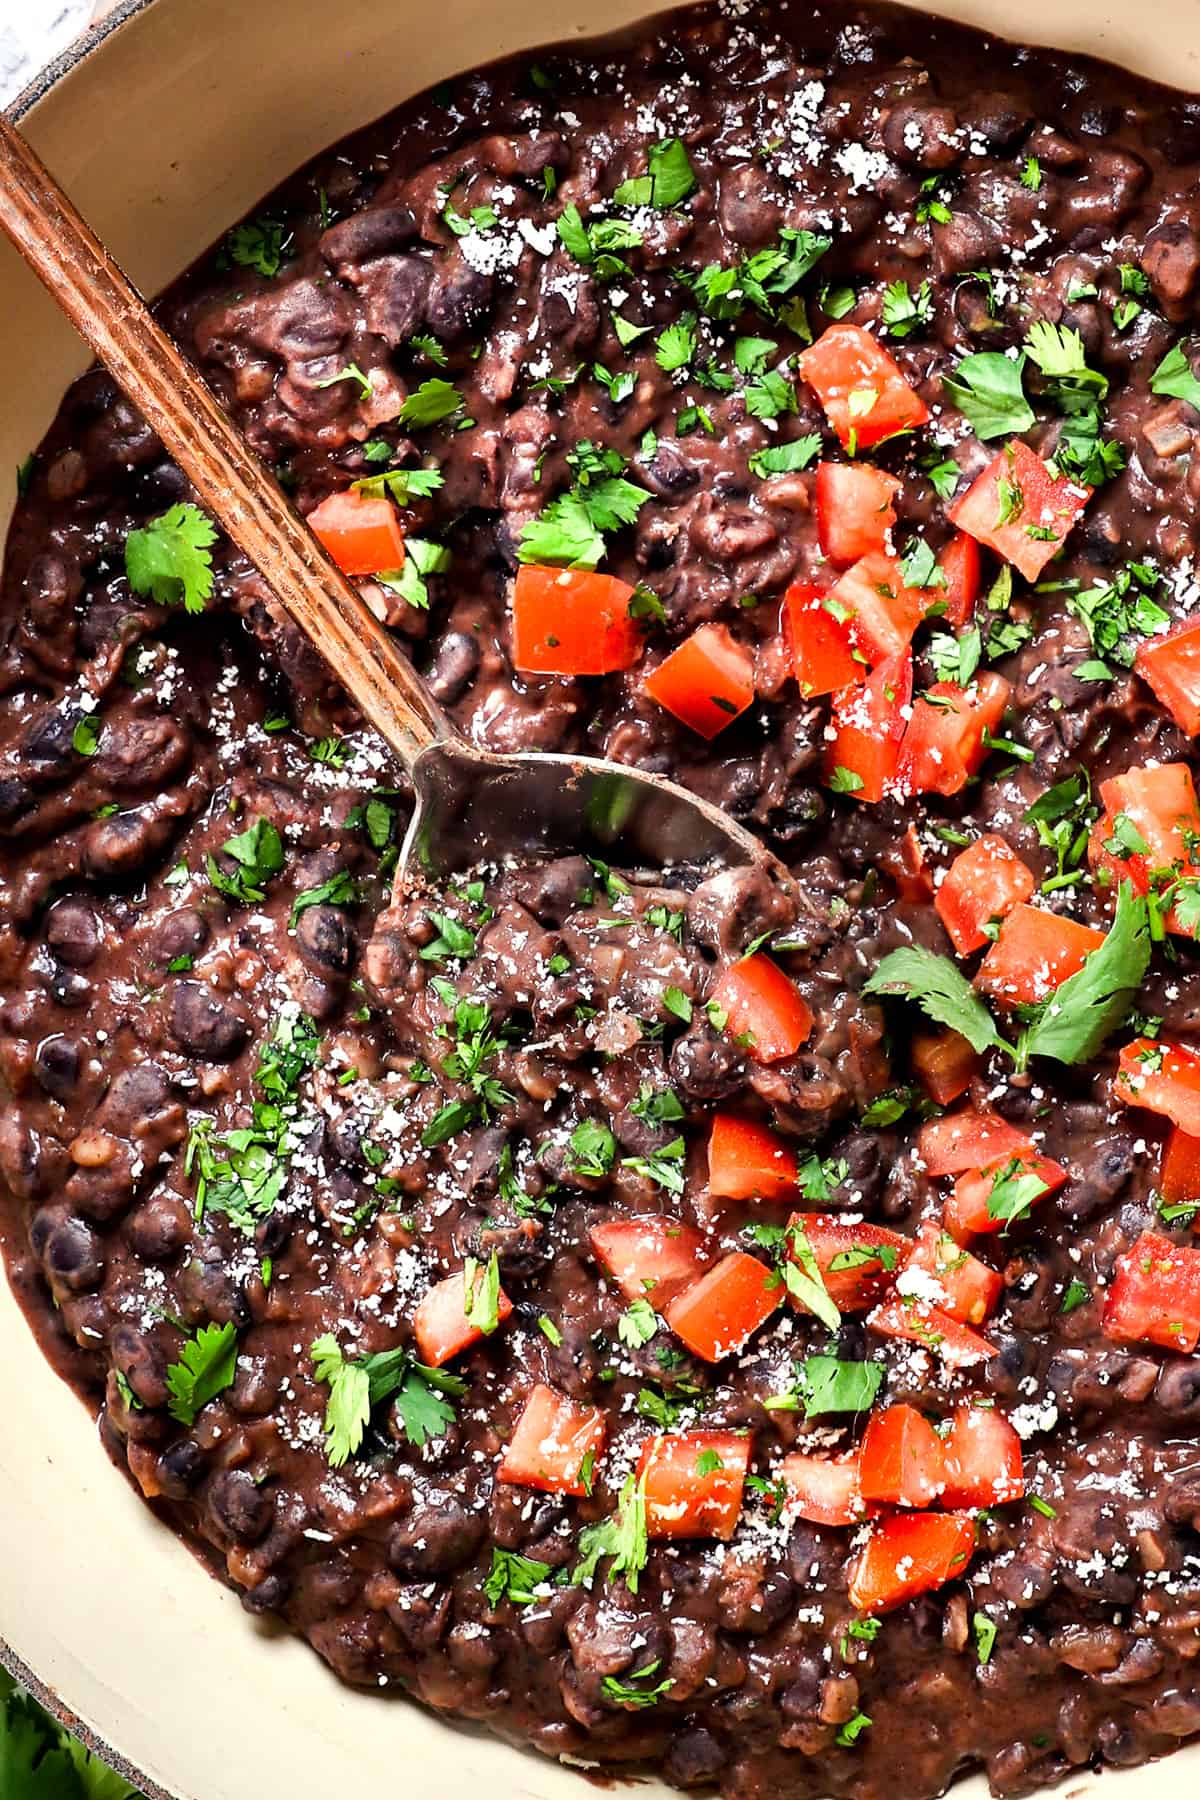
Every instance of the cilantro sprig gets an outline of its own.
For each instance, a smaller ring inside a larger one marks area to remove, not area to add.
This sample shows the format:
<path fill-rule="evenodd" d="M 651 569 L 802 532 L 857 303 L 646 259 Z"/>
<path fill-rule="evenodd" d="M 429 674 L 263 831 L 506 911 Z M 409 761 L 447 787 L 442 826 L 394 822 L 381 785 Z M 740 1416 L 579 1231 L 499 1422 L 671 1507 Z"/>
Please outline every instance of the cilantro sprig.
<path fill-rule="evenodd" d="M 164 606 L 183 605 L 186 613 L 202 613 L 213 591 L 213 569 L 211 549 L 218 539 L 217 529 L 207 515 L 190 502 L 181 502 L 127 535 L 125 542 L 125 574 L 134 592 Z"/>
<path fill-rule="evenodd" d="M 313 1341 L 310 1350 L 316 1380 L 329 1388 L 325 1417 L 326 1453 L 330 1467 L 341 1467 L 360 1450 L 372 1413 L 387 1400 L 395 1397 L 399 1419 L 409 1444 L 421 1450 L 430 1440 L 442 1436 L 457 1417 L 452 1401 L 464 1395 L 467 1383 L 462 1378 L 417 1362 L 403 1348 L 348 1359 L 331 1333 Z"/>

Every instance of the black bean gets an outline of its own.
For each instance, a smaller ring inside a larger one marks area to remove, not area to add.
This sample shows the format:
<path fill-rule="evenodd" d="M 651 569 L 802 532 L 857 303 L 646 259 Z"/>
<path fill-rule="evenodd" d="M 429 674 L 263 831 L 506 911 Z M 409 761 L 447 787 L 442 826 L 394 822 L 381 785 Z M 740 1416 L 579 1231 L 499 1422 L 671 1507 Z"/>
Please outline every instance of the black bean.
<path fill-rule="evenodd" d="M 438 1575 L 459 1568 L 472 1558 L 486 1534 L 487 1514 L 472 1509 L 456 1498 L 447 1495 L 426 1503 L 419 1503 L 407 1517 L 393 1527 L 388 1539 L 387 1552 L 389 1563 L 398 1573 L 414 1575 Z"/>
<path fill-rule="evenodd" d="M 81 898 L 67 897 L 57 902 L 47 913 L 44 933 L 46 942 L 58 961 L 76 968 L 86 968 L 94 961 L 103 944 L 103 925 L 100 915 L 90 903 Z"/>
<path fill-rule="evenodd" d="M 219 1526 L 232 1538 L 240 1542 L 255 1543 L 265 1536 L 274 1518 L 274 1502 L 272 1496 L 257 1484 L 250 1472 L 240 1469 L 221 1471 L 213 1478 L 206 1496 L 207 1507 Z"/>
<path fill-rule="evenodd" d="M 41 1088 L 53 1098 L 62 1101 L 68 1100 L 76 1090 L 80 1078 L 81 1058 L 79 1046 L 72 1039 L 59 1034 L 42 1040 L 38 1045 L 35 1060 L 35 1074 Z"/>
<path fill-rule="evenodd" d="M 42 1258 L 47 1273 L 51 1280 L 74 1291 L 83 1292 L 98 1286 L 104 1275 L 105 1261 L 102 1243 L 98 1235 L 86 1221 L 78 1217 L 69 1217 L 56 1225 L 46 1240 Z"/>
<path fill-rule="evenodd" d="M 244 1045 L 249 1034 L 249 1022 L 241 1005 L 219 996 L 212 989 L 194 981 L 179 981 L 174 985 L 170 1005 L 170 1024 L 173 1035 L 183 1050 L 206 1060 L 221 1062 L 232 1060 Z"/>
<path fill-rule="evenodd" d="M 191 1239 L 191 1219 L 185 1203 L 176 1195 L 168 1190 L 162 1190 L 151 1196 L 128 1217 L 125 1226 L 130 1242 L 138 1256 L 152 1263 L 165 1262 L 178 1253 Z"/>
<path fill-rule="evenodd" d="M 360 265 L 409 243 L 416 234 L 416 221 L 410 209 L 402 204 L 364 208 L 330 226 L 319 239 L 317 247 L 324 260 L 345 278 L 354 278 Z"/>
<path fill-rule="evenodd" d="M 206 1462 L 205 1452 L 193 1438 L 181 1438 L 165 1450 L 159 1459 L 157 1473 L 164 1495 L 173 1500 L 185 1500 L 202 1477 Z"/>
<path fill-rule="evenodd" d="M 306 961 L 320 969 L 345 975 L 353 968 L 356 957 L 357 943 L 352 925 L 344 913 L 332 906 L 322 904 L 307 908 L 299 917 L 296 928 L 296 940 Z"/>

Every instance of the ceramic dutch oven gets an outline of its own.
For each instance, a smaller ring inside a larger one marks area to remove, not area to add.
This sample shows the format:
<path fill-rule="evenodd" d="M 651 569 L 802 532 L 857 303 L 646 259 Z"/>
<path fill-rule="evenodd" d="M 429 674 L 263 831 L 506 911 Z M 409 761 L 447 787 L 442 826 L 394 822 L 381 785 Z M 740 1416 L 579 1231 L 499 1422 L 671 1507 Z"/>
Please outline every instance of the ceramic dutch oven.
<path fill-rule="evenodd" d="M 0 1434 L 0 1657 L 48 1706 L 154 1800 L 256 1800 L 275 1792 L 296 1800 L 391 1794 L 413 1783 L 439 1800 L 486 1793 L 512 1800 L 578 1800 L 585 1776 L 460 1724 L 447 1724 L 405 1701 L 344 1688 L 305 1644 L 252 1619 L 137 1497 L 101 1451 L 92 1419 L 46 1361 L 5 1283 L 0 1282 L 0 1364 L 4 1371 L 4 1426 Z M 443 78 L 502 55 L 595 32 L 599 15 L 579 0 L 443 0 L 433 15 L 409 0 L 253 0 L 126 0 L 45 72 L 13 108 L 27 133 L 146 293 L 155 293 L 281 179 L 324 147 Z M 1090 52 L 1170 84 L 1200 90 L 1200 9 L 1194 0 L 1158 0 L 1143 9 L 1105 0 L 944 0 L 936 10 L 1017 40 Z M 68 382 L 86 363 L 83 348 L 7 246 L 0 248 L 0 467 L 17 465 L 44 431 Z M 1110 1800 L 1155 1800 L 1186 1791 L 1200 1769 L 1200 1745 L 1159 1764 L 1103 1776 Z M 614 31 L 648 15 L 640 0 L 610 0 L 602 24 Z M 1085 1773 L 1068 1787 L 1069 1800 L 1082 1800 L 1098 1783 Z M 656 1783 L 637 1783 L 644 1800 L 669 1793 Z M 7 531 L 11 486 L 4 483 L 0 530 Z M 984 1792 L 979 1778 L 959 1790 L 965 1800 Z"/>

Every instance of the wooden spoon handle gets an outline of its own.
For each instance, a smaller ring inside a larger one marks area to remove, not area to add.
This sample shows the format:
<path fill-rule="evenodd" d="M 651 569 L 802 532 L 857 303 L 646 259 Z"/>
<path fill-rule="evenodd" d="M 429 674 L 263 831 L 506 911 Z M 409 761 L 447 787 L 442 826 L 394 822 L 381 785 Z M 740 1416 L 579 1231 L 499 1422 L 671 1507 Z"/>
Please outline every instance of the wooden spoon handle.
<path fill-rule="evenodd" d="M 304 631 L 366 717 L 409 767 L 420 751 L 451 732 L 423 682 L 249 450 L 201 378 L 152 317 L 146 305 L 20 133 L 0 111 L 0 225 L 190 479 L 211 514 L 259 570 L 294 621 Z"/>

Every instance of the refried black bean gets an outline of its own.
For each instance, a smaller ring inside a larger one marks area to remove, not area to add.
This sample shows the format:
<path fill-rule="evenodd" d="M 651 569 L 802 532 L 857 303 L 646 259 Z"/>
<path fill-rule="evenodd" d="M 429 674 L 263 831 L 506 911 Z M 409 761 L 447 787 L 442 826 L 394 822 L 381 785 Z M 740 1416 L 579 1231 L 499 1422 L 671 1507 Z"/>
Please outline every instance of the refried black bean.
<path fill-rule="evenodd" d="M 349 1683 L 394 1689 L 570 1760 L 737 1796 L 928 1800 L 973 1767 L 1001 1794 L 1165 1754 L 1200 1731 L 1200 1412 L 1198 864 L 1200 692 L 1188 664 L 1197 602 L 1200 392 L 1187 335 L 1200 279 L 1198 103 L 1084 59 L 1011 46 L 886 5 L 752 6 L 738 1 L 596 49 L 550 49 L 426 93 L 301 171 L 162 297 L 160 315 L 470 740 L 484 748 L 590 752 L 672 775 L 755 830 L 797 875 L 798 906 L 747 875 L 570 857 L 397 882 L 408 782 L 106 374 L 81 377 L 22 474 L 3 575 L 0 752 L 0 1168 L 8 1271 L 36 1332 L 100 1416 L 102 1440 L 179 1534 L 214 1557 L 251 1612 L 280 1615 Z M 350 554 L 325 504 L 337 496 L 388 548 Z"/>

